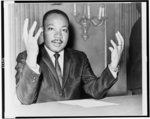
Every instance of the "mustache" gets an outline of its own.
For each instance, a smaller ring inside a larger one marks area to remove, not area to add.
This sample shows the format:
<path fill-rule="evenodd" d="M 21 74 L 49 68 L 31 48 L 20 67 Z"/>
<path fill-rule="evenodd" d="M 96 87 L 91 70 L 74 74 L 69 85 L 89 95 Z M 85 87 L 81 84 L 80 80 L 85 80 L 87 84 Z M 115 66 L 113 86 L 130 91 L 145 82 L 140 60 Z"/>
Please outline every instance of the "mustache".
<path fill-rule="evenodd" d="M 59 42 L 60 44 L 64 42 L 60 39 L 55 39 L 51 41 L 52 43 Z"/>

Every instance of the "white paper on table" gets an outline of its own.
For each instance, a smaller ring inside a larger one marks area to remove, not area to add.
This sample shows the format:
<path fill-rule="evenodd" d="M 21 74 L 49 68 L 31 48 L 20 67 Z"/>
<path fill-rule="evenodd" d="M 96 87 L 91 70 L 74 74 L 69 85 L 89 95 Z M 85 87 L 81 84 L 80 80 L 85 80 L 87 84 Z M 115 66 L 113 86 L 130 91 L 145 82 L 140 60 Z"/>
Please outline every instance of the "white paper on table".
<path fill-rule="evenodd" d="M 76 100 L 62 101 L 58 101 L 58 103 L 66 104 L 70 105 L 74 105 L 88 108 L 91 107 L 95 107 L 106 106 L 110 106 L 117 105 L 119 104 L 109 102 L 105 102 L 100 100 L 89 99 L 85 99 L 83 100 Z"/>

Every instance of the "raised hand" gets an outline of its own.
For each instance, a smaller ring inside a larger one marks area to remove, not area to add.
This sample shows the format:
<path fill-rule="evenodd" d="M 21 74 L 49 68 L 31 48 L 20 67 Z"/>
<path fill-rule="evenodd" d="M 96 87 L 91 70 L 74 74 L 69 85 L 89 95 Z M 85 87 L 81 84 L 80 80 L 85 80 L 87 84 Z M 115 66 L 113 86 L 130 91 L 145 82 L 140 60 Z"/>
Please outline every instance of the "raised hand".
<path fill-rule="evenodd" d="M 109 47 L 109 49 L 111 52 L 111 64 L 110 62 L 111 67 L 116 68 L 117 68 L 118 65 L 121 57 L 122 51 L 123 53 L 124 45 L 124 40 L 122 36 L 119 31 L 117 32 L 116 32 L 115 36 L 116 36 L 118 43 L 118 45 L 116 45 L 116 43 L 112 40 L 110 41 L 113 47 Z"/>
<path fill-rule="evenodd" d="M 35 65 L 36 63 L 38 52 L 39 52 L 38 43 L 37 41 L 42 31 L 43 31 L 42 28 L 39 28 L 38 32 L 34 35 L 35 28 L 36 28 L 37 23 L 35 20 L 32 26 L 28 32 L 28 27 L 29 19 L 25 19 L 23 29 L 23 39 L 27 53 L 27 60 L 30 64 Z"/>

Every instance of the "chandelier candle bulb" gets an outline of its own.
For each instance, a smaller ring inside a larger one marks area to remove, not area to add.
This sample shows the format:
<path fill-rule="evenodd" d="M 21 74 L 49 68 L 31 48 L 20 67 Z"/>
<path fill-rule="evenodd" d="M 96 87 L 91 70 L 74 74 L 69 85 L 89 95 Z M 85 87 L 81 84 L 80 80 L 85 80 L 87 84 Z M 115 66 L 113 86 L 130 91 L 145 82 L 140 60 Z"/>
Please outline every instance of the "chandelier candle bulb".
<path fill-rule="evenodd" d="M 87 15 L 89 16 L 87 16 L 89 20 L 90 18 L 90 5 L 88 3 L 87 10 Z"/>
<path fill-rule="evenodd" d="M 104 9 L 103 7 L 102 9 L 102 17 L 104 17 L 105 16 Z"/>
<path fill-rule="evenodd" d="M 76 16 L 76 3 L 74 3 L 74 16 Z"/>
<path fill-rule="evenodd" d="M 84 10 L 83 13 L 84 11 L 84 16 L 86 16 L 86 5 L 84 3 Z"/>
<path fill-rule="evenodd" d="M 103 8 L 99 7 L 99 17 L 97 18 L 101 19 L 102 13 L 102 9 Z"/>

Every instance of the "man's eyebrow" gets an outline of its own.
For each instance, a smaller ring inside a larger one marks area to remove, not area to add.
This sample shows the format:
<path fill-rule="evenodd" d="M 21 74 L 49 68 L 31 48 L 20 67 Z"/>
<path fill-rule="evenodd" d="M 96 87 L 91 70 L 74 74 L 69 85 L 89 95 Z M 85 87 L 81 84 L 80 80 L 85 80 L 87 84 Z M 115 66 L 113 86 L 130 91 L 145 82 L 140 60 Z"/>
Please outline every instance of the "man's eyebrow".
<path fill-rule="evenodd" d="M 52 24 L 49 24 L 45 25 L 46 27 L 51 26 L 55 26 Z M 68 25 L 64 25 L 61 27 L 65 27 L 68 28 Z"/>
<path fill-rule="evenodd" d="M 47 24 L 44 26 L 55 26 L 52 24 Z"/>
<path fill-rule="evenodd" d="M 68 29 L 68 25 L 64 25 L 64 26 L 61 27 L 67 27 Z"/>

